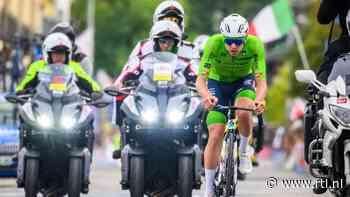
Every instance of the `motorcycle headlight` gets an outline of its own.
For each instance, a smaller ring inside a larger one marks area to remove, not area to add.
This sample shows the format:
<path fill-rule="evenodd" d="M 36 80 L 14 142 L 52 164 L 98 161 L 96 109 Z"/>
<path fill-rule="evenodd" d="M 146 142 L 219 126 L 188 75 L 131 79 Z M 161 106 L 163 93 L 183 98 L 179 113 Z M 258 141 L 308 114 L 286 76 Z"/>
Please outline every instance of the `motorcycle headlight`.
<path fill-rule="evenodd" d="M 341 107 L 333 105 L 330 105 L 330 110 L 334 117 L 344 124 L 348 125 L 349 123 L 350 125 L 350 110 L 346 108 Z"/>
<path fill-rule="evenodd" d="M 53 124 L 53 122 L 47 115 L 43 114 L 41 116 L 40 114 L 37 118 L 37 121 L 40 126 L 41 127 L 45 129 L 51 127 Z"/>
<path fill-rule="evenodd" d="M 60 125 L 65 129 L 69 129 L 73 128 L 77 121 L 74 117 L 65 116 L 61 118 L 61 120 Z"/>
<path fill-rule="evenodd" d="M 168 113 L 167 114 L 167 118 L 168 122 L 175 124 L 181 122 L 183 120 L 185 113 L 182 111 L 177 110 L 173 110 Z"/>
<path fill-rule="evenodd" d="M 156 121 L 158 118 L 158 113 L 153 110 L 147 110 L 143 112 L 141 116 L 142 116 L 142 120 L 148 123 L 152 123 Z"/>

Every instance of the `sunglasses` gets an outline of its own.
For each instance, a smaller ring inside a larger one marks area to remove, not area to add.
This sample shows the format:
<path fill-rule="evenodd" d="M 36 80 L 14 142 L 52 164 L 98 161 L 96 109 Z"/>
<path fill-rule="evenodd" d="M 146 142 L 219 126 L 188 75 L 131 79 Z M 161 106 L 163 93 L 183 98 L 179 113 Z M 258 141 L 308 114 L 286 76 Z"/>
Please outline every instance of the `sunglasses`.
<path fill-rule="evenodd" d="M 239 46 L 243 44 L 244 44 L 245 40 L 245 38 L 225 38 L 224 41 L 224 43 L 230 46 L 233 44 L 237 45 L 235 46 Z"/>
<path fill-rule="evenodd" d="M 174 22 L 179 24 L 180 22 L 179 18 L 175 17 L 163 17 L 162 20 L 166 20 Z"/>
<path fill-rule="evenodd" d="M 159 45 L 160 44 L 165 44 L 172 45 L 176 42 L 175 41 L 173 38 L 169 37 L 162 37 L 158 38 Z"/>

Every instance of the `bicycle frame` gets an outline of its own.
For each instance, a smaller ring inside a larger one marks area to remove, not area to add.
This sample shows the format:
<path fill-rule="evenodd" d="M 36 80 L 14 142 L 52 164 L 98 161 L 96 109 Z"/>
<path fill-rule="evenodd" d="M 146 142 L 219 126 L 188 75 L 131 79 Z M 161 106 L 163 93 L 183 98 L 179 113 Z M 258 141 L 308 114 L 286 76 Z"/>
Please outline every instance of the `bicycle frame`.
<path fill-rule="evenodd" d="M 253 111 L 253 109 L 247 108 L 242 108 L 226 106 L 218 106 L 219 109 L 228 110 L 227 115 L 227 119 L 228 119 L 226 124 L 225 133 L 219 166 L 219 167 L 216 173 L 215 189 L 215 193 L 220 196 L 222 195 L 226 197 L 234 196 L 236 192 L 237 179 L 238 167 L 239 162 L 238 159 L 238 151 L 239 133 L 237 127 L 236 120 L 234 115 L 234 111 L 238 110 Z"/>

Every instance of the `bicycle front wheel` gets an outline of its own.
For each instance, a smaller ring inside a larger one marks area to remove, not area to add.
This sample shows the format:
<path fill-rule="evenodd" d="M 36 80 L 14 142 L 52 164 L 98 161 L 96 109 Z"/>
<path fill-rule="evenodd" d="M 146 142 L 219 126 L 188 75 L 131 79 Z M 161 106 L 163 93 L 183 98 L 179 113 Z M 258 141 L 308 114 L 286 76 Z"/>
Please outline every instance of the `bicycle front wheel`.
<path fill-rule="evenodd" d="M 237 179 L 238 158 L 238 147 L 236 137 L 234 133 L 229 133 L 227 139 L 227 144 L 226 142 L 227 148 L 227 155 L 225 169 L 225 178 L 224 193 L 224 197 L 236 196 L 235 195 L 236 191 Z"/>

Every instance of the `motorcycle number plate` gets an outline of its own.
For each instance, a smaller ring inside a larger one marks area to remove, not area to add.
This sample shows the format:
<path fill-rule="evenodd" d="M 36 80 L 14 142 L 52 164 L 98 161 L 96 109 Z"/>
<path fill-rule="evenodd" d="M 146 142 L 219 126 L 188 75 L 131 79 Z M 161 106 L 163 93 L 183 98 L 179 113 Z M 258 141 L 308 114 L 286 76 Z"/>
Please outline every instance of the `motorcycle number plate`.
<path fill-rule="evenodd" d="M 162 63 L 156 63 L 158 64 L 154 64 L 154 69 L 153 80 L 156 81 L 171 81 L 172 79 L 172 71 L 171 66 L 170 64 Z"/>
<path fill-rule="evenodd" d="M 13 163 L 12 158 L 11 156 L 0 156 L 0 166 L 9 166 Z"/>

